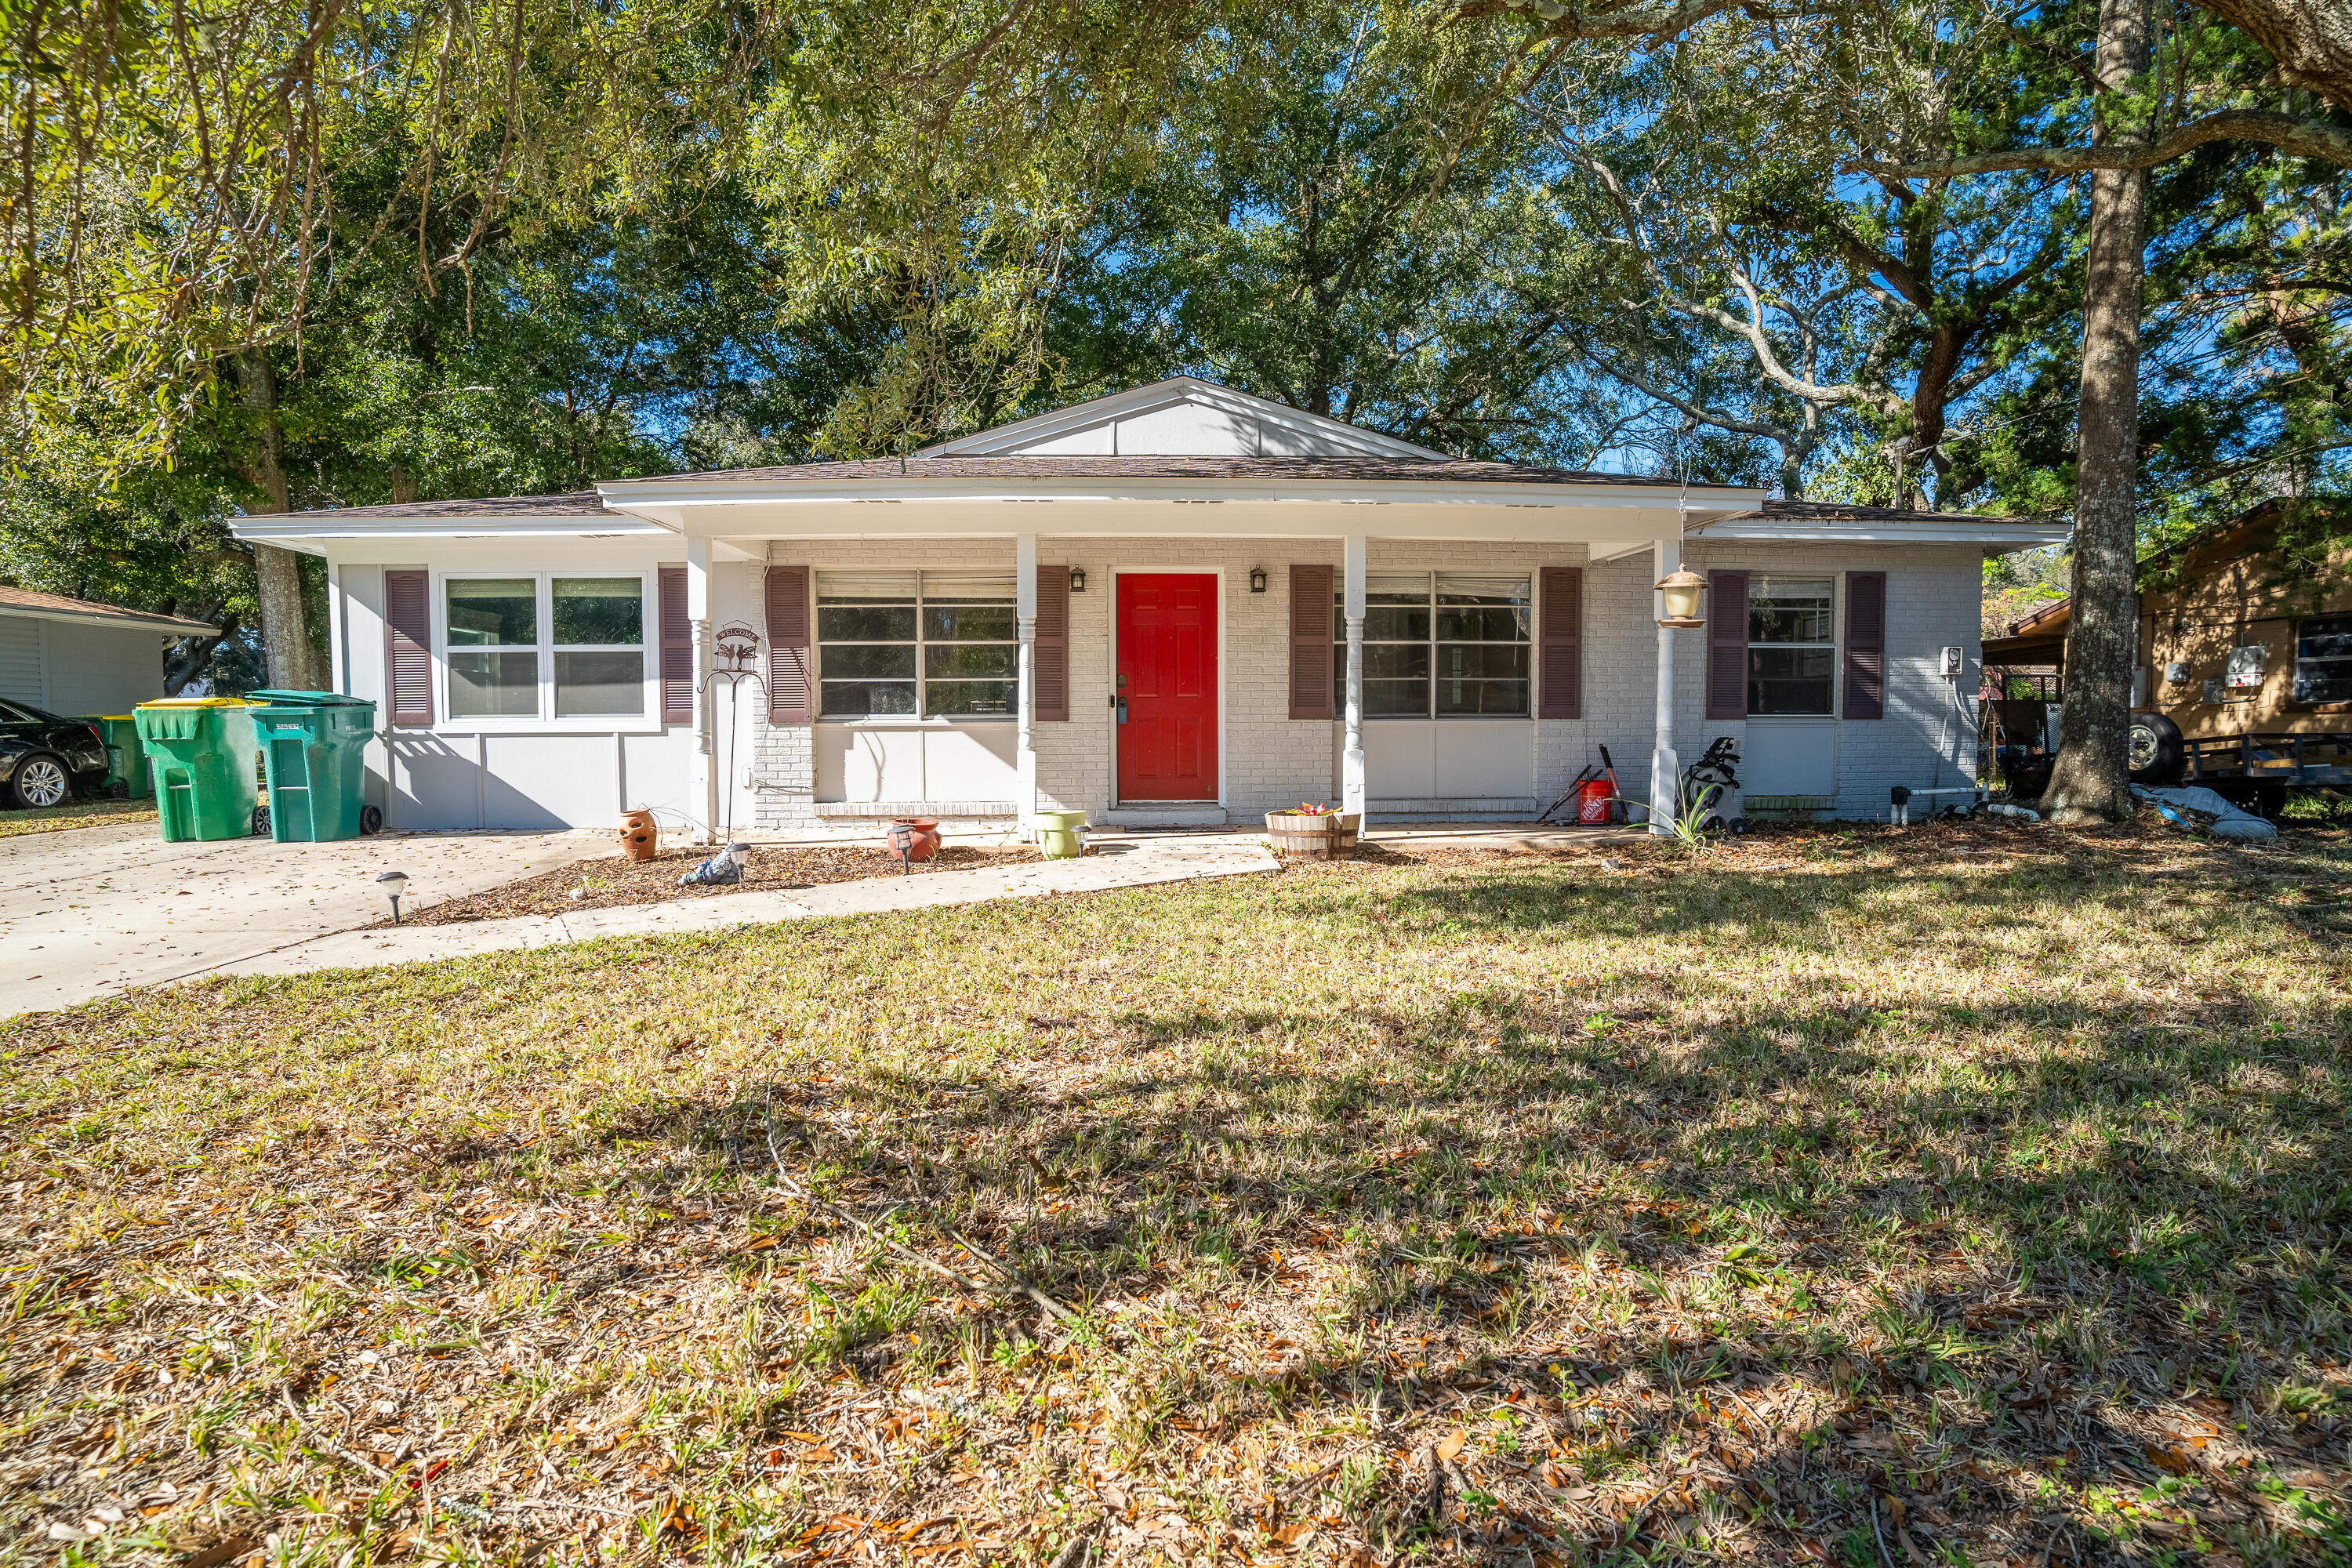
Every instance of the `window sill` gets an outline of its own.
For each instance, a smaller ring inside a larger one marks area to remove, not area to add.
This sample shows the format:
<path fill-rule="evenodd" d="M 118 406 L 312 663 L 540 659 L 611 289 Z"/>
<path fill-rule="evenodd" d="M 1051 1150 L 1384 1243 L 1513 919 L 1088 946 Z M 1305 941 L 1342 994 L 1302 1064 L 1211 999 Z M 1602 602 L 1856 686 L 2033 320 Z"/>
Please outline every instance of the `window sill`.
<path fill-rule="evenodd" d="M 924 717 L 912 715 L 870 716 L 866 717 L 821 716 L 813 721 L 816 725 L 870 730 L 945 730 L 971 724 L 987 725 L 1008 724 L 1016 721 L 1017 715 L 987 715 Z"/>
<path fill-rule="evenodd" d="M 448 735 L 596 735 L 658 733 L 667 728 L 691 728 L 690 724 L 666 725 L 659 720 L 638 715 L 625 715 L 602 718 L 572 718 L 551 720 L 518 717 L 510 720 L 468 718 L 441 721 L 430 727 L 404 726 L 410 731 Z"/>

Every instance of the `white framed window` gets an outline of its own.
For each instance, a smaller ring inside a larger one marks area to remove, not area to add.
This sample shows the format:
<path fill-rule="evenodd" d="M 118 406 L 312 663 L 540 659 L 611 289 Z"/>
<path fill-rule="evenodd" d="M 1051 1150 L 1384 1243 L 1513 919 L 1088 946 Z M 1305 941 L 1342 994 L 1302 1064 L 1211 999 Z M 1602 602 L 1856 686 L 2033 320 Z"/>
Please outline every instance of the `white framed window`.
<path fill-rule="evenodd" d="M 820 719 L 910 718 L 994 718 L 1014 716 L 1018 702 L 1015 580 L 1013 574 L 927 572 L 820 572 L 815 573 Z"/>
<path fill-rule="evenodd" d="M 1365 718 L 1527 718 L 1531 716 L 1533 605 L 1530 574 L 1423 573 L 1367 574 L 1363 660 Z M 1334 589 L 1335 712 L 1344 712 L 1346 701 L 1345 588 Z"/>
<path fill-rule="evenodd" d="M 646 630 L 650 589 L 646 574 L 538 573 L 494 574 L 448 574 L 442 579 L 441 601 L 448 692 L 446 710 L 454 722 L 478 724 L 517 720 L 573 723 L 644 719 L 651 710 Z"/>
<path fill-rule="evenodd" d="M 1748 715 L 1753 716 L 1830 715 L 1833 712 L 1837 646 L 1834 634 L 1834 578 L 1759 574 L 1751 576 L 1748 601 Z"/>

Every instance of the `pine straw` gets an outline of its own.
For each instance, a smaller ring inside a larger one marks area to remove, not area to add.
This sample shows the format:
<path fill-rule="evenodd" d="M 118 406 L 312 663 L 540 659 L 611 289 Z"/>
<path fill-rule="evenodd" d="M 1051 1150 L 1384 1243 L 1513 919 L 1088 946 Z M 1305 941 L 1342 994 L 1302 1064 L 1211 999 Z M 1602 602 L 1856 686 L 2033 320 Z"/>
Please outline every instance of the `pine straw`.
<path fill-rule="evenodd" d="M 933 870 L 970 869 L 1037 860 L 1037 851 L 1024 845 L 1000 847 L 944 845 L 929 861 L 903 868 L 896 857 L 867 843 L 751 849 L 741 883 L 721 887 L 681 885 L 679 878 L 710 857 L 710 849 L 672 850 L 642 863 L 618 857 L 585 860 L 475 894 L 449 900 L 407 916 L 405 923 L 433 925 L 717 897 L 751 891 L 779 891 L 881 876 L 922 875 Z"/>
<path fill-rule="evenodd" d="M 2151 835 L 1971 827 L 1778 834 L 1695 861 L 1657 847 L 1472 864 L 1334 865 L 1257 879 L 146 994 L 0 1030 L 0 1177 L 12 1310 L 0 1416 L 0 1548 L 12 1561 L 362 1563 L 404 1558 L 949 1563 L 1742 1562 L 2323 1563 L 2347 1552 L 2347 998 L 2343 835 L 2303 832 L 2260 854 Z"/>

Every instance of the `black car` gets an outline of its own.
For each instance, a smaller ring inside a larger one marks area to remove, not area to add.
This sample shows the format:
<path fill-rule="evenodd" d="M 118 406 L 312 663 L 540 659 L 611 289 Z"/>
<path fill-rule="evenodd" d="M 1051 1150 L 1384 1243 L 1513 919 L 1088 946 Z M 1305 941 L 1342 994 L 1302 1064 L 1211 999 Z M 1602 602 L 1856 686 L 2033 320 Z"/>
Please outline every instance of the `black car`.
<path fill-rule="evenodd" d="M 95 794 L 103 789 L 110 764 L 100 731 L 88 722 L 62 718 L 19 702 L 0 700 L 0 805 L 26 808 L 63 805 L 78 792 Z"/>

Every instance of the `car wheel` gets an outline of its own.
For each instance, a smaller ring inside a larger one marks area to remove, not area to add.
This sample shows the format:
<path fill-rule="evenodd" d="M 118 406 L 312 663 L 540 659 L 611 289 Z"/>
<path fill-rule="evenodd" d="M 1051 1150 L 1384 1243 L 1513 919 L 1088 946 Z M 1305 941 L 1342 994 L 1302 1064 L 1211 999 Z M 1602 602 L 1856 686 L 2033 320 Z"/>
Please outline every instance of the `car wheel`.
<path fill-rule="evenodd" d="M 2178 783 L 2185 765 L 2185 746 L 2180 729 L 2168 718 L 2158 712 L 2137 712 L 2131 715 L 2127 744 L 2128 774 L 2134 783 L 2160 786 Z"/>
<path fill-rule="evenodd" d="M 16 766 L 11 784 L 11 794 L 16 805 L 25 809 L 52 807 L 65 803 L 71 794 L 71 778 L 64 761 L 51 754 L 36 752 L 23 758 Z"/>

